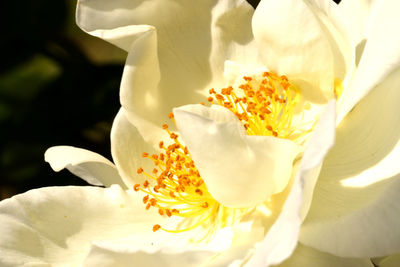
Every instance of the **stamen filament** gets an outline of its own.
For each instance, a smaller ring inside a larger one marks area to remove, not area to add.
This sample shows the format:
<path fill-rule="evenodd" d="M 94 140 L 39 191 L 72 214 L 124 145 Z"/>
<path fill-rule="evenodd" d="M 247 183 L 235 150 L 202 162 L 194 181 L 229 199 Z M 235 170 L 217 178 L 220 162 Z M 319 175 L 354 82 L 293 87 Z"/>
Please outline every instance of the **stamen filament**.
<path fill-rule="evenodd" d="M 179 136 L 169 129 L 168 125 L 164 124 L 162 128 L 167 132 L 173 143 L 166 145 L 162 140 L 159 144 L 160 153 L 151 155 L 144 152 L 142 156 L 153 161 L 155 168 L 150 172 L 146 172 L 140 167 L 136 173 L 145 175 L 148 179 L 141 184 L 135 184 L 133 188 L 137 191 L 142 191 L 145 195 L 143 201 L 146 209 L 156 208 L 160 216 L 177 216 L 183 218 L 177 229 L 167 229 L 158 224 L 153 225 L 153 231 L 162 230 L 171 233 L 179 233 L 191 230 L 200 226 L 207 226 L 209 234 L 213 233 L 219 228 L 234 224 L 254 209 L 237 209 L 225 207 L 214 199 L 209 192 L 187 149 L 179 140 Z M 248 135 L 271 136 L 291 140 L 298 143 L 304 142 L 306 136 L 312 129 L 314 124 L 310 122 L 304 123 L 304 112 L 295 113 L 295 110 L 299 109 L 300 101 L 300 92 L 296 86 L 290 83 L 287 77 L 268 72 L 251 77 L 243 76 L 244 83 L 236 88 L 229 86 L 217 93 L 213 87 L 209 92 L 208 101 L 224 107 L 232 111 L 242 123 Z M 174 114 L 169 112 L 168 117 L 175 123 Z M 336 90 L 336 95 L 340 95 L 340 90 Z M 305 111 L 307 104 L 302 104 Z"/>

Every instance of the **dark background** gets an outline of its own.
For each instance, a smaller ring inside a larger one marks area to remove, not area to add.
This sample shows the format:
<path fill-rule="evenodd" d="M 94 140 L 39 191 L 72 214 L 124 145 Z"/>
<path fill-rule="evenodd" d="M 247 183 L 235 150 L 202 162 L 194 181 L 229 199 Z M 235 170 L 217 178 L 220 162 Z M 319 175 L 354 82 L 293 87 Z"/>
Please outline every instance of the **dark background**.
<path fill-rule="evenodd" d="M 44 162 L 44 151 L 51 146 L 65 144 L 89 149 L 111 159 L 109 134 L 113 119 L 119 109 L 119 85 L 123 68 L 123 64 L 126 54 L 103 41 L 83 33 L 75 24 L 74 16 L 76 0 L 28 0 L 26 1 L 1 1 L 0 6 L 1 13 L 0 22 L 3 26 L 0 47 L 1 58 L 0 69 L 0 199 L 38 187 L 58 185 L 84 185 L 85 182 L 66 171 L 54 173 L 48 164 Z M 260 0 L 248 0 L 255 8 Z"/>

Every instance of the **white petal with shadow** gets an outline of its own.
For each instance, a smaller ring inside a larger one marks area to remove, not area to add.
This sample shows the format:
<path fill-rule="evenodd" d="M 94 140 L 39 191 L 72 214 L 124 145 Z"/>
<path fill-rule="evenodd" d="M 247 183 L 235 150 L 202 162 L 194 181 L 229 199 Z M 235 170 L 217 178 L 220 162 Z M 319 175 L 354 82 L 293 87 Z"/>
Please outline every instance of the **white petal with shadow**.
<path fill-rule="evenodd" d="M 0 266 L 26 266 L 33 263 L 48 264 L 52 266 L 80 266 L 89 252 L 92 242 L 99 240 L 115 239 L 138 233 L 152 235 L 152 225 L 155 221 L 162 222 L 163 218 L 154 212 L 145 210 L 141 201 L 141 195 L 136 192 L 125 192 L 119 186 L 115 185 L 110 188 L 86 187 L 51 187 L 32 190 L 0 202 L 0 219 L 2 223 L 0 245 Z"/>
<path fill-rule="evenodd" d="M 274 71 L 280 75 L 287 75 L 293 81 L 302 87 L 303 93 L 314 102 L 325 102 L 333 97 L 333 87 L 334 77 L 343 81 L 352 70 L 354 54 L 343 19 L 336 4 L 332 1 L 320 1 L 286 0 L 279 1 L 271 0 L 262 0 L 259 4 L 253 17 L 253 32 L 264 63 L 270 71 Z"/>
<path fill-rule="evenodd" d="M 56 146 L 48 149 L 45 153 L 45 161 L 49 163 L 53 170 L 57 172 L 65 168 L 67 169 L 72 173 L 93 185 L 103 185 L 107 187 L 113 184 L 117 184 L 126 189 L 126 186 L 119 174 L 117 169 L 114 164 L 102 156 L 96 153 L 83 149 L 70 146 Z"/>
<path fill-rule="evenodd" d="M 250 136 L 245 134 L 245 129 L 233 113 L 226 108 L 215 105 L 209 108 L 202 105 L 189 105 L 174 109 L 175 120 L 180 133 L 211 195 L 219 202 L 228 207 L 247 207 L 259 204 L 267 200 L 271 195 L 281 192 L 287 185 L 292 173 L 293 161 L 301 150 L 293 141 L 267 136 Z M 242 192 L 239 199 L 236 192 Z"/>
<path fill-rule="evenodd" d="M 300 164 L 296 177 L 291 186 L 285 190 L 288 195 L 282 209 L 281 213 L 266 235 L 263 241 L 257 244 L 255 253 L 245 267 L 258 266 L 268 266 L 278 264 L 289 258 L 297 246 L 300 229 L 304 214 L 308 205 L 307 201 L 310 200 L 318 173 L 318 171 L 327 153 L 334 143 L 335 133 L 335 125 L 336 105 L 335 101 L 331 101 L 322 114 L 314 132 L 313 132 Z"/>
<path fill-rule="evenodd" d="M 381 267 L 396 267 L 400 266 L 400 253 L 398 253 L 396 254 L 390 255 L 386 257 L 384 257 L 377 259 L 373 259 L 373 263 L 374 262 L 376 266 Z"/>
<path fill-rule="evenodd" d="M 157 127 L 164 123 L 167 115 L 174 107 L 190 103 L 199 103 L 205 101 L 204 92 L 211 87 L 222 87 L 224 62 L 228 60 L 234 60 L 244 64 L 248 63 L 257 64 L 258 60 L 257 50 L 254 43 L 251 28 L 251 19 L 254 9 L 244 0 L 203 1 L 194 3 L 188 0 L 144 1 L 122 1 L 82 0 L 78 2 L 77 20 L 79 25 L 85 30 L 91 33 L 98 32 L 103 33 L 107 30 L 113 30 L 115 35 L 124 42 L 115 43 L 129 51 L 121 86 L 121 103 L 129 113 L 128 118 L 135 125 L 146 140 L 150 140 Z M 145 32 L 147 25 L 155 28 L 154 33 L 150 28 Z M 124 30 L 130 37 L 122 38 Z"/>
<path fill-rule="evenodd" d="M 378 1 L 374 0 L 363 0 L 351 1 L 346 0 L 339 3 L 339 7 L 342 11 L 342 12 L 346 17 L 347 26 L 349 27 L 349 31 L 351 32 L 350 36 L 352 40 L 354 47 L 361 44 L 367 37 L 368 39 L 369 30 L 371 26 L 371 15 L 374 4 Z"/>
<path fill-rule="evenodd" d="M 357 70 L 351 83 L 343 92 L 339 100 L 339 106 L 338 123 L 355 107 L 358 102 L 396 70 L 400 65 L 400 35 L 391 33 L 397 33 L 400 22 L 400 17 L 397 15 L 400 8 L 400 2 L 396 1 L 377 1 L 373 6 L 370 16 L 368 35 L 363 53 L 360 59 Z"/>
<path fill-rule="evenodd" d="M 357 258 L 343 258 L 319 251 L 301 244 L 298 244 L 294 252 L 289 259 L 278 265 L 275 267 L 298 267 L 302 266 L 307 267 L 367 267 L 374 267 L 371 261 L 367 258 L 363 259 Z"/>
<path fill-rule="evenodd" d="M 400 223 L 399 211 L 400 169 L 398 162 L 400 155 L 400 123 L 398 99 L 400 99 L 400 69 L 390 74 L 385 81 L 367 95 L 341 123 L 337 130 L 337 139 L 334 147 L 327 157 L 316 186 L 311 207 L 303 226 L 300 238 L 301 242 L 309 246 L 343 257 L 377 257 L 395 253 L 400 250 L 400 232 L 395 230 Z"/>
<path fill-rule="evenodd" d="M 147 236 L 141 237 L 140 234 L 111 242 L 97 242 L 93 245 L 85 263 L 89 266 L 122 266 L 135 263 L 141 266 L 176 266 L 178 262 L 181 266 L 195 266 L 220 267 L 227 266 L 231 263 L 237 261 L 242 261 L 254 244 L 254 243 L 262 238 L 264 231 L 262 227 L 258 226 L 254 226 L 254 223 L 241 223 L 233 229 L 224 229 L 213 238 L 209 244 L 193 243 L 188 244 L 182 237 L 186 233 L 174 234 L 159 232 L 152 237 Z M 187 233 L 186 234 L 193 235 L 193 233 Z M 169 245 L 173 243 L 173 248 Z"/>
<path fill-rule="evenodd" d="M 139 175 L 137 171 L 140 167 L 150 172 L 154 167 L 153 162 L 150 160 L 142 157 L 143 152 L 146 152 L 150 154 L 157 153 L 152 144 L 147 143 L 134 125 L 130 123 L 126 115 L 127 113 L 122 107 L 114 120 L 111 132 L 111 151 L 113 159 L 125 183 L 131 188 L 136 184 L 144 182 L 145 178 L 143 175 Z"/>

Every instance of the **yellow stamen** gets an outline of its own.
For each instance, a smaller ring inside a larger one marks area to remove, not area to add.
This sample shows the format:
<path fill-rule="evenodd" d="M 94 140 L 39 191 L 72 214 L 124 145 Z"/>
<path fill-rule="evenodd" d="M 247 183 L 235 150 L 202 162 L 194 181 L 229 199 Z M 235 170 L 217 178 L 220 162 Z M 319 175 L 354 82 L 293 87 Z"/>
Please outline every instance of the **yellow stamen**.
<path fill-rule="evenodd" d="M 163 230 L 172 233 L 177 233 L 187 231 L 203 225 L 207 223 L 211 228 L 216 227 L 226 227 L 228 222 L 223 220 L 216 221 L 218 217 L 218 213 L 222 210 L 225 212 L 229 209 L 221 206 L 209 193 L 203 180 L 192 159 L 186 146 L 183 146 L 178 139 L 178 135 L 170 131 L 168 125 L 164 124 L 163 127 L 168 134 L 172 142 L 169 146 L 160 141 L 159 146 L 162 152 L 158 154 L 151 155 L 145 152 L 141 156 L 152 160 L 156 168 L 152 169 L 152 173 L 148 173 L 141 168 L 137 169 L 137 173 L 145 175 L 150 180 L 146 180 L 141 184 L 135 184 L 133 188 L 136 191 L 141 191 L 145 193 L 143 200 L 146 209 L 156 208 L 159 215 L 168 217 L 175 216 L 181 217 L 189 221 L 186 225 L 177 229 L 167 229 L 158 224 L 153 225 L 153 231 Z M 237 209 L 242 211 L 241 215 L 248 213 L 249 209 Z M 168 117 L 173 120 L 173 116 L 171 112 Z"/>
<path fill-rule="evenodd" d="M 344 89 L 343 84 L 342 86 L 342 81 L 340 79 L 336 78 L 335 77 L 334 84 L 334 93 L 337 99 L 338 98 L 341 96 L 341 95 Z"/>
<path fill-rule="evenodd" d="M 208 92 L 215 97 L 208 98 L 209 102 L 214 103 L 214 98 L 216 99 L 218 104 L 227 108 L 232 111 L 243 124 L 249 135 L 256 135 L 271 136 L 293 140 L 298 139 L 304 132 L 299 135 L 299 128 L 292 124 L 295 108 L 299 101 L 299 91 L 295 86 L 291 84 L 286 76 L 279 76 L 273 73 L 268 72 L 264 72 L 261 78 L 257 77 L 243 77 L 245 83 L 241 84 L 237 90 L 232 87 L 223 88 L 219 94 L 213 88 Z"/>
<path fill-rule="evenodd" d="M 222 228 L 234 224 L 244 216 L 256 208 L 239 209 L 225 207 L 215 200 L 208 191 L 206 186 L 190 155 L 188 148 L 180 143 L 178 135 L 170 130 L 167 124 L 163 124 L 162 128 L 167 132 L 171 141 L 169 145 L 161 141 L 158 145 L 161 153 L 151 155 L 143 151 L 142 157 L 153 161 L 155 167 L 150 173 L 141 168 L 137 169 L 138 174 L 144 175 L 149 179 L 140 184 L 135 184 L 132 189 L 144 192 L 143 202 L 147 210 L 155 208 L 160 216 L 177 216 L 183 218 L 182 223 L 175 229 L 167 229 L 158 224 L 153 225 L 153 232 L 160 230 L 172 233 L 188 231 L 197 227 L 204 226 L 208 228 L 209 233 L 215 232 L 217 228 Z M 300 90 L 291 83 L 286 76 L 281 76 L 265 71 L 262 75 L 251 77 L 247 76 L 243 77 L 244 83 L 237 88 L 231 86 L 224 88 L 218 93 L 213 88 L 209 90 L 210 96 L 208 101 L 225 107 L 232 111 L 243 124 L 248 135 L 257 135 L 270 136 L 288 139 L 296 142 L 310 132 L 312 127 L 305 129 L 301 128 L 301 120 L 295 119 L 300 101 Z M 339 96 L 343 88 L 339 80 L 335 80 L 335 95 Z M 265 207 L 262 212 L 267 216 L 271 213 Z M 167 115 L 175 123 L 174 116 L 172 112 Z M 305 103 L 302 110 L 308 109 Z"/>

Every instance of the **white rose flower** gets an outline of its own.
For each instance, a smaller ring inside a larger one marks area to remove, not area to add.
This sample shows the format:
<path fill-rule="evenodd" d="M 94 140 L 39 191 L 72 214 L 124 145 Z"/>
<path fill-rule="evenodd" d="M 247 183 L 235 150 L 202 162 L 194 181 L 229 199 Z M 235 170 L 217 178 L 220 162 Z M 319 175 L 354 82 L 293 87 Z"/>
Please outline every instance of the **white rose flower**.
<path fill-rule="evenodd" d="M 256 10 L 243 0 L 210 0 L 206 1 L 172 0 L 124 1 L 82 0 L 78 2 L 77 22 L 83 29 L 129 52 L 121 84 L 121 109 L 114 122 L 111 137 L 114 164 L 96 153 L 77 148 L 64 146 L 49 148 L 44 157 L 57 172 L 65 167 L 91 184 L 107 187 L 55 187 L 36 189 L 1 202 L 0 262 L 2 266 L 268 266 L 372 266 L 371 257 L 377 265 L 388 266 L 399 263 L 399 255 L 385 256 L 400 252 L 400 239 L 398 207 L 400 183 L 398 166 L 400 121 L 398 100 L 400 95 L 400 38 L 395 34 L 399 21 L 397 13 L 399 6 L 395 1 L 344 1 L 339 6 L 328 0 L 262 0 Z M 177 135 L 166 126 L 160 127 L 171 110 L 178 129 Z M 211 89 L 212 106 L 192 105 L 207 98 L 207 90 Z"/>

